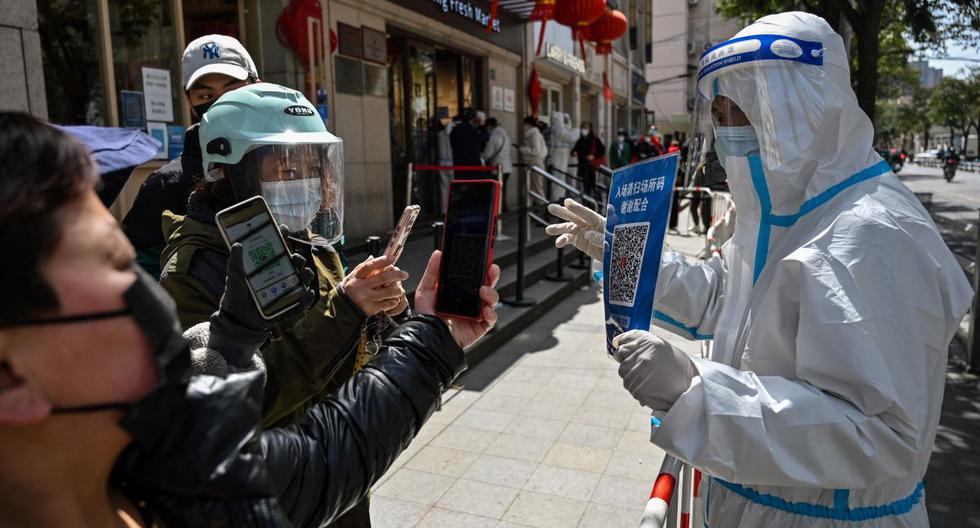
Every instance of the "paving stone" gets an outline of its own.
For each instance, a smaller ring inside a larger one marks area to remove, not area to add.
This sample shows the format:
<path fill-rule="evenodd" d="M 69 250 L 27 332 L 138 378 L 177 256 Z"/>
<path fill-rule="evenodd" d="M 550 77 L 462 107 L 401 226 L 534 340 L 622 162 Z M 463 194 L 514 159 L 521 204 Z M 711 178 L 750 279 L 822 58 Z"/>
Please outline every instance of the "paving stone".
<path fill-rule="evenodd" d="M 616 447 L 623 432 L 621 429 L 614 429 L 577 423 L 569 423 L 558 440 L 562 442 L 587 446 L 605 449 L 611 449 Z"/>
<path fill-rule="evenodd" d="M 543 398 L 538 395 L 521 411 L 522 415 L 540 418 L 546 418 L 564 421 L 570 420 L 578 410 L 581 403 L 554 401 L 554 398 Z"/>
<path fill-rule="evenodd" d="M 370 499 L 370 515 L 372 528 L 402 528 L 414 526 L 425 514 L 429 510 L 429 506 L 407 502 L 375 494 Z"/>
<path fill-rule="evenodd" d="M 396 472 L 381 486 L 374 492 L 378 495 L 393 498 L 412 503 L 428 505 L 434 504 L 453 483 L 453 478 L 431 473 L 402 468 Z"/>
<path fill-rule="evenodd" d="M 597 473 L 541 464 L 536 469 L 529 479 L 524 489 L 537 492 L 550 494 L 583 501 L 588 500 L 596 486 L 601 476 Z"/>
<path fill-rule="evenodd" d="M 643 509 L 629 509 L 589 502 L 586 507 L 582 518 L 578 526 L 580 528 L 599 528 L 622 527 L 632 527 L 638 524 L 642 516 Z"/>
<path fill-rule="evenodd" d="M 497 519 L 500 519 L 518 494 L 519 489 L 464 479 L 460 479 L 445 493 L 435 507 Z"/>
<path fill-rule="evenodd" d="M 498 435 L 492 444 L 486 449 L 485 453 L 491 455 L 537 463 L 543 459 L 548 451 L 553 446 L 553 441 L 530 437 L 509 434 L 505 432 Z"/>
<path fill-rule="evenodd" d="M 630 410 L 623 409 L 623 410 L 593 406 L 587 400 L 577 411 L 571 420 L 574 423 L 579 423 L 615 429 L 624 429 L 633 414 Z"/>
<path fill-rule="evenodd" d="M 612 452 L 612 450 L 559 442 L 553 445 L 542 462 L 554 466 L 598 473 L 602 473 L 605 469 Z"/>
<path fill-rule="evenodd" d="M 486 411 L 470 408 L 465 411 L 453 424 L 467 427 L 478 430 L 489 431 L 497 433 L 502 432 L 507 426 L 513 418 L 513 414 L 502 413 L 490 411 Z"/>
<path fill-rule="evenodd" d="M 499 394 L 486 394 L 473 404 L 472 409 L 504 413 L 507 414 L 516 414 L 529 404 L 530 398 L 525 398 Z"/>
<path fill-rule="evenodd" d="M 647 454 L 642 454 L 623 451 L 613 451 L 606 465 L 604 473 L 615 476 L 644 480 L 650 480 L 651 484 L 657 476 L 665 454 L 662 450 L 656 448 Z"/>
<path fill-rule="evenodd" d="M 650 455 L 654 453 L 656 448 L 650 441 L 650 435 L 649 430 L 644 432 L 632 431 L 624 431 L 621 436 L 616 446 L 617 451 L 627 452 Z"/>
<path fill-rule="evenodd" d="M 519 489 L 523 487 L 536 468 L 534 463 L 489 455 L 481 455 L 461 477 L 471 480 Z"/>
<path fill-rule="evenodd" d="M 514 501 L 504 516 L 503 520 L 537 528 L 567 528 L 577 526 L 586 505 L 584 501 L 574 500 L 546 494 L 527 491 L 522 491 Z"/>
<path fill-rule="evenodd" d="M 430 445 L 424 448 L 404 465 L 408 468 L 453 477 L 460 477 L 478 457 L 478 454 L 459 450 Z"/>
<path fill-rule="evenodd" d="M 568 421 L 554 419 L 519 415 L 513 419 L 503 433 L 530 437 L 554 441 L 561 435 Z"/>
<path fill-rule="evenodd" d="M 524 398 L 529 401 L 540 391 L 544 383 L 523 382 L 507 380 L 503 380 L 496 383 L 488 390 L 487 395 L 493 395 L 497 394 Z"/>
<path fill-rule="evenodd" d="M 620 477 L 606 474 L 601 477 L 591 498 L 591 502 L 629 509 L 643 509 L 649 496 L 650 489 L 657 475 L 652 475 L 649 480 L 642 480 Z"/>
<path fill-rule="evenodd" d="M 476 453 L 483 453 L 496 437 L 497 433 L 483 430 L 475 429 L 459 424 L 452 424 L 447 427 L 437 436 L 431 440 L 430 445 L 432 445 Z"/>
<path fill-rule="evenodd" d="M 432 508 L 416 526 L 416 528 L 458 528 L 462 527 L 473 528 L 496 528 L 497 524 L 497 520 L 470 514 L 436 508 Z"/>

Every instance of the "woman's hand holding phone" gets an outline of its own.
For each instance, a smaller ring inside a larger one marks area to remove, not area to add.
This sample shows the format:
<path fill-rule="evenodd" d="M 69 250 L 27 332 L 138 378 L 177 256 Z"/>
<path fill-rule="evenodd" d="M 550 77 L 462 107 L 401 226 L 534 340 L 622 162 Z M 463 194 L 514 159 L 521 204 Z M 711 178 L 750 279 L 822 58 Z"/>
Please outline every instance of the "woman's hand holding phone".
<path fill-rule="evenodd" d="M 342 284 L 345 294 L 369 317 L 384 312 L 394 315 L 401 313 L 407 306 L 406 292 L 400 283 L 409 277 L 408 273 L 392 266 L 391 257 L 385 256 L 369 258 L 353 269 L 345 278 Z"/>
<path fill-rule="evenodd" d="M 454 338 L 460 347 L 464 348 L 472 344 L 489 331 L 496 323 L 497 319 L 496 306 L 499 301 L 499 293 L 494 289 L 500 276 L 500 267 L 493 263 L 486 274 L 490 285 L 481 287 L 479 293 L 483 305 L 480 320 L 474 320 L 440 316 L 448 326 Z M 436 315 L 436 295 L 442 256 L 441 251 L 435 251 L 430 257 L 426 269 L 415 293 L 415 310 L 423 314 Z"/>

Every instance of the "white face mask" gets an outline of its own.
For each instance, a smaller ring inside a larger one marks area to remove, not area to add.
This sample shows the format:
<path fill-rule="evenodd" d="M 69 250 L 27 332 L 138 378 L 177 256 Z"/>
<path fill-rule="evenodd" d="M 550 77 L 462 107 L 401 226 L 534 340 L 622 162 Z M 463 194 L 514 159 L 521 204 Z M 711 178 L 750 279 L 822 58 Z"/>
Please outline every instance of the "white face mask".
<path fill-rule="evenodd" d="M 291 232 L 301 232 L 308 228 L 320 209 L 322 204 L 321 179 L 299 179 L 286 181 L 270 182 L 261 181 L 261 191 L 278 223 L 285 224 Z"/>
<path fill-rule="evenodd" d="M 617 141 L 619 144 L 623 144 L 625 141 L 625 137 L 623 136 L 619 136 L 617 137 Z"/>
<path fill-rule="evenodd" d="M 590 132 L 589 129 L 585 128 L 582 128 L 580 132 L 582 137 L 588 136 Z"/>

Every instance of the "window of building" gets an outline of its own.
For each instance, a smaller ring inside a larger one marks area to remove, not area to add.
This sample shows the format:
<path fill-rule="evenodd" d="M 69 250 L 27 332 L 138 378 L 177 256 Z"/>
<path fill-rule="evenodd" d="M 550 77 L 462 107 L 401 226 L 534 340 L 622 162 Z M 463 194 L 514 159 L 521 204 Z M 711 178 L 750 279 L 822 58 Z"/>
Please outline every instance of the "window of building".
<path fill-rule="evenodd" d="M 53 123 L 72 124 L 105 125 L 109 123 L 106 107 L 99 39 L 99 0 L 37 0 L 39 29 L 49 118 Z"/>

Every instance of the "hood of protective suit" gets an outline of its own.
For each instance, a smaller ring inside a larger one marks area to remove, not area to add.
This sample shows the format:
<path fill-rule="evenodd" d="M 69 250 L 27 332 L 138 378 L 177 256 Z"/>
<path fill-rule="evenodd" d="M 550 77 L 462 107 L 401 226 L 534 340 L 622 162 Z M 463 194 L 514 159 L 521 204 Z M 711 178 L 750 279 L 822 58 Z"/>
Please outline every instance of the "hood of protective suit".
<path fill-rule="evenodd" d="M 873 125 L 859 106 L 850 83 L 848 63 L 842 39 L 821 17 L 802 12 L 790 12 L 762 17 L 730 39 L 708 50 L 701 59 L 698 86 L 699 96 L 709 101 L 719 94 L 733 100 L 746 115 L 756 132 L 761 148 L 760 155 L 767 185 L 772 215 L 791 215 L 799 212 L 802 204 L 858 173 L 880 162 L 881 158 L 873 151 Z M 773 60 L 738 61 L 740 51 L 760 46 Z M 754 200 L 740 195 L 748 182 L 730 182 L 737 202 Z"/>

